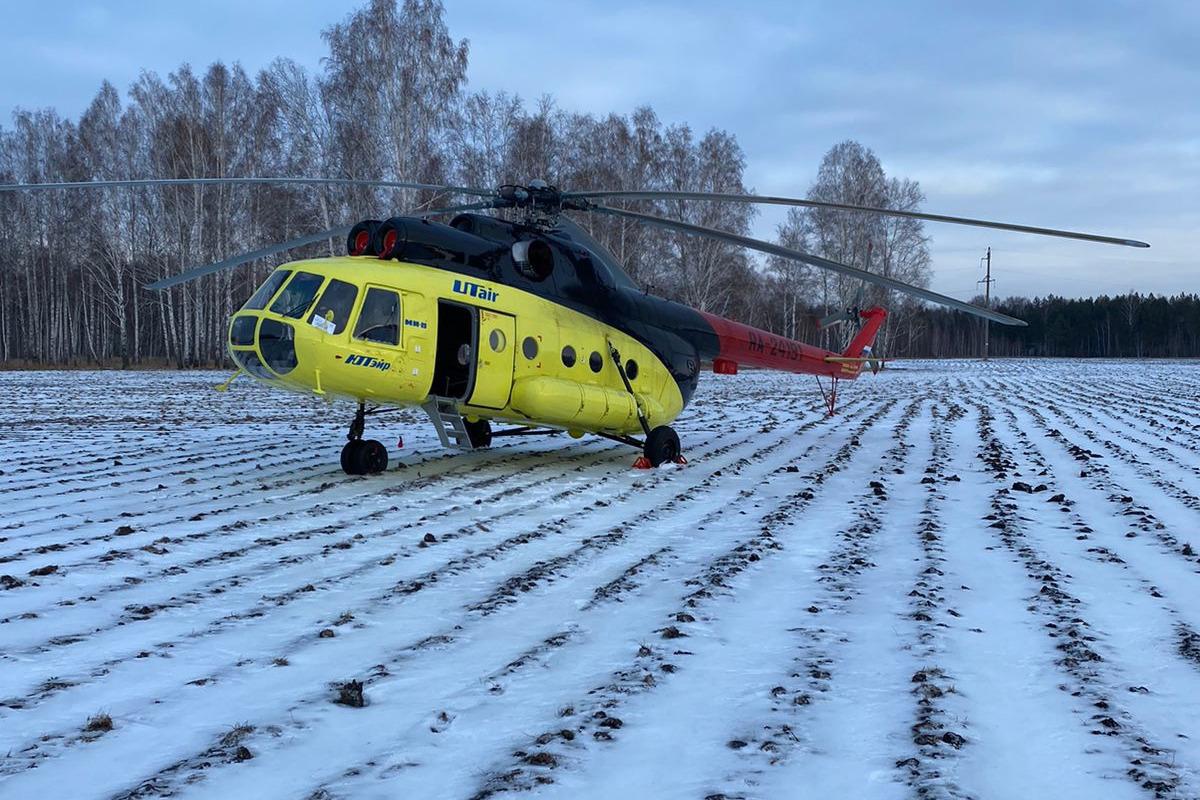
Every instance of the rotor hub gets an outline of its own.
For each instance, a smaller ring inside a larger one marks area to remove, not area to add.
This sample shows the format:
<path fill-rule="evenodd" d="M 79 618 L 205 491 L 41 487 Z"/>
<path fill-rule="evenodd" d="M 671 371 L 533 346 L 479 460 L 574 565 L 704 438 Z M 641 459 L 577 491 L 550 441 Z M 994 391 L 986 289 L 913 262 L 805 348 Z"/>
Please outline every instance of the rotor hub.
<path fill-rule="evenodd" d="M 524 212 L 523 223 L 538 227 L 553 227 L 563 210 L 585 210 L 591 205 L 584 199 L 567 197 L 556 187 L 550 185 L 543 180 L 535 179 L 524 186 L 515 184 L 503 184 L 496 189 L 495 197 L 496 207 L 519 209 Z"/>

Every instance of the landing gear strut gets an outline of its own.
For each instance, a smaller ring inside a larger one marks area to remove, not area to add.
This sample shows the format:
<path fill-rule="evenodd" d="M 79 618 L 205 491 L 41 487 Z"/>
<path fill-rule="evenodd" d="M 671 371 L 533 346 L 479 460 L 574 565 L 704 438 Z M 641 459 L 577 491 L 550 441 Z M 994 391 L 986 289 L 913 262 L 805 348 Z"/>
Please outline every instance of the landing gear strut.
<path fill-rule="evenodd" d="M 822 394 L 828 417 L 833 417 L 836 413 L 836 409 L 838 382 L 838 377 L 830 377 L 830 388 L 827 393 L 824 386 L 821 382 L 819 376 L 815 376 L 818 387 Z"/>
<path fill-rule="evenodd" d="M 611 357 L 618 373 L 627 391 L 634 399 L 639 422 L 645 434 L 645 442 L 639 442 L 631 437 L 609 435 L 606 437 L 642 448 L 643 455 L 635 461 L 634 468 L 647 468 L 656 467 L 668 461 L 681 464 L 687 463 L 681 453 L 681 447 L 678 435 L 671 427 L 664 425 L 651 428 L 637 396 L 634 392 L 624 367 L 618 350 L 609 341 L 608 346 Z"/>
<path fill-rule="evenodd" d="M 384 445 L 376 440 L 363 440 L 366 411 L 364 402 L 360 402 L 354 418 L 350 425 L 346 444 L 341 451 L 341 465 L 344 472 L 351 475 L 377 474 L 386 469 L 388 462 L 388 454 Z"/>

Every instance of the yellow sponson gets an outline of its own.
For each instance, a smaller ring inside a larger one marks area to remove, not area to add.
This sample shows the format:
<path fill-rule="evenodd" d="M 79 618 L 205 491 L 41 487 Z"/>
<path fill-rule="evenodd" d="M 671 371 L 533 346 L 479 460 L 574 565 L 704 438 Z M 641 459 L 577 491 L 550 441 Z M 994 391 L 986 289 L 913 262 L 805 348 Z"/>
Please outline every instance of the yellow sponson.
<path fill-rule="evenodd" d="M 590 317 L 511 286 L 409 263 L 348 256 L 286 263 L 264 285 L 230 323 L 230 350 L 237 364 L 255 379 L 296 390 L 393 406 L 419 406 L 432 395 L 457 398 L 463 415 L 581 431 L 627 434 L 641 432 L 636 406 L 640 404 L 652 427 L 669 423 L 682 410 L 682 396 L 667 369 L 647 348 L 629 336 Z M 628 393 L 609 352 L 609 342 L 619 351 L 635 395 Z M 299 311 L 310 289 L 319 283 L 312 302 Z"/>

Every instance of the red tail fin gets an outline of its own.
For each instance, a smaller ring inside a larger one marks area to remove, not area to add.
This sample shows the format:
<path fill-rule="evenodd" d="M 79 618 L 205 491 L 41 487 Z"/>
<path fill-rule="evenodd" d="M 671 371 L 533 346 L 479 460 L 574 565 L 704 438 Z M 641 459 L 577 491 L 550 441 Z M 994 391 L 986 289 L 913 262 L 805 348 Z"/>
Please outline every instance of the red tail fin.
<path fill-rule="evenodd" d="M 861 358 L 866 347 L 872 345 L 877 334 L 887 315 L 886 310 L 878 306 L 860 312 L 860 316 L 865 322 L 843 354 L 844 358 Z"/>

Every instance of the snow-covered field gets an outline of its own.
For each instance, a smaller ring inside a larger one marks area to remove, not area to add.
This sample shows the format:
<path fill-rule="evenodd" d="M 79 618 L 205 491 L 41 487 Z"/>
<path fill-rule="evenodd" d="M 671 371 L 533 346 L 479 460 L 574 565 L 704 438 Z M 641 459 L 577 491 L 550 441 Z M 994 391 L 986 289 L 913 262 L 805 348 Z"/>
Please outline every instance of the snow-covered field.
<path fill-rule="evenodd" d="M 839 417 L 825 420 L 812 379 L 761 373 L 707 378 L 679 425 L 689 465 L 634 472 L 632 450 L 601 439 L 515 438 L 467 456 L 441 452 L 431 428 L 409 412 L 368 419 L 368 432 L 392 448 L 392 467 L 380 477 L 345 477 L 337 459 L 351 411 L 237 382 L 228 394 L 211 392 L 217 373 L 7 373 L 0 378 L 0 793 L 2 798 L 158 797 L 463 798 L 532 791 L 532 796 L 609 798 L 1200 797 L 1200 365 L 1003 362 L 905 365 L 845 387 Z M 365 706 L 355 705 L 351 681 L 362 681 Z"/>

